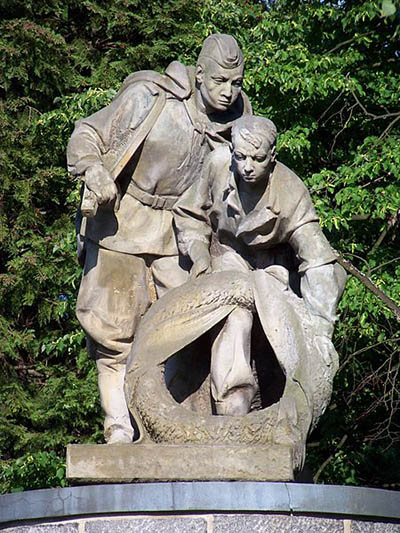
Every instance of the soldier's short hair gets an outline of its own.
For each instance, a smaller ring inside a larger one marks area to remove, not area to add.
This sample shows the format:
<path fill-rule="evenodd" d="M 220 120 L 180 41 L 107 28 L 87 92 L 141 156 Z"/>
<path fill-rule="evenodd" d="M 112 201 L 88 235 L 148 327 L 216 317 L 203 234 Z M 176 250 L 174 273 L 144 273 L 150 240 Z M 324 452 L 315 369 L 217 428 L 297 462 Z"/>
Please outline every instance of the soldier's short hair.
<path fill-rule="evenodd" d="M 249 115 L 246 115 L 234 121 L 232 128 L 232 142 L 234 143 L 238 135 L 244 139 L 247 142 L 251 144 L 256 148 L 260 147 L 264 141 L 267 141 L 269 145 L 273 145 L 276 143 L 277 133 L 277 129 L 274 123 L 267 118 Z"/>
<path fill-rule="evenodd" d="M 220 66 L 226 69 L 232 69 L 240 66 L 243 64 L 244 60 L 242 52 L 235 38 L 226 34 L 212 34 L 204 40 L 200 54 L 197 61 L 197 65 L 202 65 L 204 61 L 211 60 L 215 62 Z"/>

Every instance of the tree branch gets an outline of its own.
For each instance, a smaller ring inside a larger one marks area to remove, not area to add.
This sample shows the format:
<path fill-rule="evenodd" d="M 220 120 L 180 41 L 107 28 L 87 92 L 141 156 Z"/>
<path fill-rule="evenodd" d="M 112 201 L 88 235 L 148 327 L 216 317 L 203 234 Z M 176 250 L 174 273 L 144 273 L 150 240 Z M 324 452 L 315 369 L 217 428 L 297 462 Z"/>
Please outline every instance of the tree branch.
<path fill-rule="evenodd" d="M 353 38 L 347 40 L 337 44 L 333 48 L 326 52 L 325 53 L 325 54 L 329 54 L 332 53 L 346 45 L 350 44 L 360 37 L 366 36 L 373 33 L 373 31 L 369 31 L 364 33 L 355 35 Z"/>
<path fill-rule="evenodd" d="M 394 121 L 393 120 L 394 123 L 398 120 L 400 119 L 400 112 L 389 113 L 385 113 L 381 115 L 377 115 L 368 111 L 364 105 L 361 102 L 353 90 L 351 90 L 351 92 L 353 96 L 357 103 L 365 114 L 373 119 L 373 120 L 384 119 L 392 117 L 396 117 Z M 390 124 L 389 127 L 393 127 Z"/>
<path fill-rule="evenodd" d="M 388 232 L 388 226 L 386 226 L 375 243 L 374 244 L 369 253 L 369 255 L 373 255 L 374 253 L 377 249 L 382 243 L 386 236 Z"/>
<path fill-rule="evenodd" d="M 352 221 L 364 221 L 369 219 L 371 215 L 369 214 L 355 214 L 357 215 L 352 215 L 350 219 Z"/>
<path fill-rule="evenodd" d="M 336 251 L 335 252 L 336 258 L 339 264 L 349 273 L 354 276 L 366 287 L 379 299 L 383 302 L 386 307 L 391 311 L 400 323 L 400 307 L 388 296 L 380 289 L 366 276 L 361 272 L 349 261 L 345 259 Z"/>
<path fill-rule="evenodd" d="M 355 351 L 348 356 L 346 358 L 340 366 L 338 372 L 341 372 L 346 365 L 355 357 L 370 350 L 387 343 L 392 341 L 396 341 L 400 340 L 400 337 L 395 336 L 373 344 L 367 346 Z"/>
<path fill-rule="evenodd" d="M 370 272 L 371 273 L 381 268 L 397 261 L 400 260 L 400 256 L 398 257 L 397 257 L 381 264 L 371 269 Z"/>
<path fill-rule="evenodd" d="M 390 123 L 383 132 L 380 136 L 379 139 L 381 140 L 389 133 L 392 128 L 396 123 L 396 122 L 400 120 L 400 113 L 398 113 L 398 116 L 392 121 Z M 390 114 L 386 115 L 389 116 L 389 115 Z"/>
<path fill-rule="evenodd" d="M 336 452 L 343 446 L 346 441 L 348 437 L 348 434 L 345 434 L 337 446 L 335 450 L 322 464 L 318 469 L 316 473 L 313 478 L 313 483 L 317 483 L 319 478 L 321 474 L 328 464 L 332 461 L 335 456 Z"/>
<path fill-rule="evenodd" d="M 344 124 L 340 130 L 335 134 L 328 156 L 329 160 L 332 157 L 334 148 L 336 144 L 337 139 L 341 133 L 345 130 L 349 123 L 352 117 L 354 107 L 356 107 L 356 103 L 349 108 L 349 114 Z"/>
<path fill-rule="evenodd" d="M 340 98 L 343 95 L 344 91 L 343 89 L 339 94 L 331 103 L 328 107 L 320 116 L 317 120 L 317 122 L 319 122 L 325 117 L 328 112 L 332 107 Z"/>
<path fill-rule="evenodd" d="M 397 214 L 392 214 L 389 218 L 387 222 L 386 226 L 381 233 L 378 239 L 368 253 L 368 255 L 372 255 L 382 243 L 388 232 L 390 228 L 391 228 L 396 225 Z"/>

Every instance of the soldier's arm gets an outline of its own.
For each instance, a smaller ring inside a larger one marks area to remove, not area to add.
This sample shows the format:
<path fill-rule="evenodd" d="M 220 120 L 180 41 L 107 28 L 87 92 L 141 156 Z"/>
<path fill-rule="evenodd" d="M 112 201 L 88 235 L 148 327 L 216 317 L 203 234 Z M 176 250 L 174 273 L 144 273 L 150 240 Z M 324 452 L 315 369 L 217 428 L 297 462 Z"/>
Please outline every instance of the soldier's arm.
<path fill-rule="evenodd" d="M 147 83 L 134 83 L 125 90 L 107 106 L 91 116 L 77 122 L 67 148 L 67 157 L 68 169 L 72 174 L 82 176 L 89 190 L 93 192 L 100 203 L 110 202 L 117 197 L 117 188 L 114 182 L 116 177 L 111 172 L 110 164 L 105 163 L 111 153 L 115 159 L 125 140 L 134 134 L 134 130 L 139 127 L 154 103 L 154 94 Z"/>
<path fill-rule="evenodd" d="M 332 250 L 320 227 L 318 222 L 311 222 L 299 227 L 291 236 L 289 243 L 293 248 L 300 262 L 299 270 L 301 277 L 300 289 L 305 304 L 313 316 L 318 328 L 319 334 L 331 337 L 334 325 L 337 318 L 336 313 L 336 308 L 342 294 L 346 281 L 346 275 L 344 270 L 336 261 Z"/>
<path fill-rule="evenodd" d="M 189 256 L 193 263 L 191 274 L 195 277 L 209 269 L 211 260 L 209 250 L 210 246 L 211 228 L 208 216 L 208 211 L 212 204 L 211 197 L 210 183 L 212 168 L 208 157 L 204 164 L 201 177 L 184 193 L 175 205 L 173 210 L 178 239 L 178 246 L 182 254 Z"/>

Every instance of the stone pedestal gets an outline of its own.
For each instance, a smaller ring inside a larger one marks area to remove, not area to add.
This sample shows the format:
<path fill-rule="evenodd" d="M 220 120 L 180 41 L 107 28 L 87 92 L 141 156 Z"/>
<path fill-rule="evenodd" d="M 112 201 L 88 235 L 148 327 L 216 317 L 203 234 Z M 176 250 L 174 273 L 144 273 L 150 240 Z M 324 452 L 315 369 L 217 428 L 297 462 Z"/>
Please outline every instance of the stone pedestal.
<path fill-rule="evenodd" d="M 76 482 L 99 482 L 108 483 L 142 481 L 243 481 L 293 481 L 292 449 L 287 446 L 282 446 L 200 445 L 131 444 L 115 444 L 113 445 L 71 445 L 67 447 L 67 478 Z"/>
<path fill-rule="evenodd" d="M 210 533 L 309 533 L 314 532 L 337 533 L 400 533 L 400 492 L 358 487 L 258 482 L 177 482 L 92 485 L 30 491 L 4 495 L 0 495 L 0 529 L 5 533 Z"/>

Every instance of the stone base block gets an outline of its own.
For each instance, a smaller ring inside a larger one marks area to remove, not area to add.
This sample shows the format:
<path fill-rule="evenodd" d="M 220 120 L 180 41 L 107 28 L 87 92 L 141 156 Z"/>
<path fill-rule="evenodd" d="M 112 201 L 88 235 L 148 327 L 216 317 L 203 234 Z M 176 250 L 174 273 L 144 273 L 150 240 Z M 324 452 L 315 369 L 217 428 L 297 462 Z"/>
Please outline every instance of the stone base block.
<path fill-rule="evenodd" d="M 144 481 L 249 481 L 292 481 L 294 477 L 293 470 L 292 451 L 290 447 L 282 446 L 198 445 L 134 444 L 115 444 L 113 445 L 68 445 L 67 450 L 67 478 L 76 482 L 97 482 L 110 483 Z"/>

